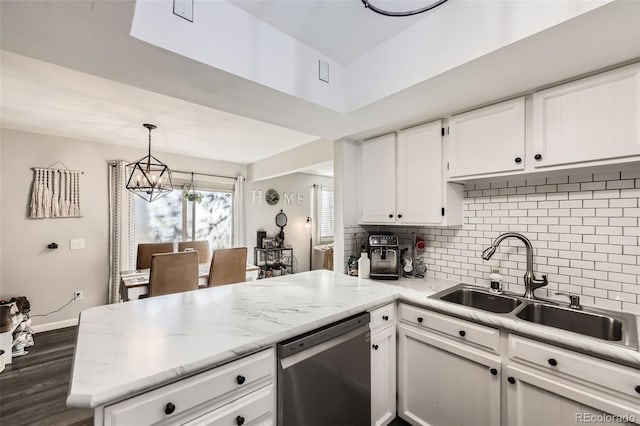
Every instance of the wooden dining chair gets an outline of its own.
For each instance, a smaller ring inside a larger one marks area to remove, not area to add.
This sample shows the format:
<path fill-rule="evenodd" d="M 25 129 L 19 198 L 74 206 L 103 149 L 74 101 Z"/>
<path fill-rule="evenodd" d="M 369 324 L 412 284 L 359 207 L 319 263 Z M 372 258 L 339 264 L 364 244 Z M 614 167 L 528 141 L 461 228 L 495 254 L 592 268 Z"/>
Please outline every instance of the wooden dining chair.
<path fill-rule="evenodd" d="M 199 263 L 208 263 L 210 260 L 210 248 L 209 243 L 206 239 L 202 241 L 187 241 L 178 243 L 178 252 L 186 251 L 188 249 L 192 249 L 197 251 L 199 256 Z"/>
<path fill-rule="evenodd" d="M 138 244 L 137 248 L 136 269 L 147 269 L 151 267 L 152 255 L 159 253 L 169 253 L 173 252 L 173 242 L 167 243 L 142 243 Z"/>
<path fill-rule="evenodd" d="M 246 271 L 247 247 L 240 247 L 238 248 L 224 249 L 214 250 L 212 258 L 208 281 L 208 287 L 237 283 L 246 281 Z"/>
<path fill-rule="evenodd" d="M 194 290 L 198 289 L 198 280 L 199 276 L 198 261 L 198 254 L 194 251 L 189 252 L 169 253 L 153 254 L 151 262 L 151 267 L 149 281 L 149 296 L 155 296 L 175 293 Z"/>

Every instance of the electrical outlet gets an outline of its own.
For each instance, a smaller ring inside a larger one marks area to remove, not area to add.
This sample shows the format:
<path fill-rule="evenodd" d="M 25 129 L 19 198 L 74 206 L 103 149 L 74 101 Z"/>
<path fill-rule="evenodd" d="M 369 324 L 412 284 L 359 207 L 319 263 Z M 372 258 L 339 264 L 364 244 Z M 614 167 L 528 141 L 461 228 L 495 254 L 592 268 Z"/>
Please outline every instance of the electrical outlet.
<path fill-rule="evenodd" d="M 83 291 L 81 290 L 79 290 L 74 292 L 74 300 L 78 301 L 79 300 L 83 300 Z"/>
<path fill-rule="evenodd" d="M 70 246 L 70 250 L 81 250 L 85 249 L 85 239 L 81 238 L 79 239 L 75 239 L 69 240 Z"/>

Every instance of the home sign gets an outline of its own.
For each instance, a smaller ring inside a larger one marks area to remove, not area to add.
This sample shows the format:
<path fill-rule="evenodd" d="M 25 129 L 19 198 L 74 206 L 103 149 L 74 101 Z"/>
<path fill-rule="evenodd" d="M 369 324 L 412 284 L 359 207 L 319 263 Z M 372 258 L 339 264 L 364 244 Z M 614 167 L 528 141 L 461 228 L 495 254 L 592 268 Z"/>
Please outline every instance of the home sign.
<path fill-rule="evenodd" d="M 277 205 L 281 201 L 285 204 L 289 205 L 294 204 L 294 202 L 298 205 L 304 205 L 305 195 L 304 193 L 283 192 L 281 195 L 276 189 L 269 189 L 265 192 L 258 190 L 254 189 L 252 192 L 252 201 L 254 204 L 263 202 L 263 200 L 270 205 Z"/>

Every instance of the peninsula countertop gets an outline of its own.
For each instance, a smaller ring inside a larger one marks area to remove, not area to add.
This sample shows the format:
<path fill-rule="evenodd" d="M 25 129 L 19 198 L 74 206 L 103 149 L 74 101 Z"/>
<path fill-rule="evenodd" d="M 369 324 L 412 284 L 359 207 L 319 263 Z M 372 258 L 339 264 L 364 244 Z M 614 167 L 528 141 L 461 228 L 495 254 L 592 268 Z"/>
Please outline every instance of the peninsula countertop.
<path fill-rule="evenodd" d="M 492 314 L 428 298 L 431 294 L 455 286 L 457 282 L 431 278 L 387 282 L 356 278 L 328 271 L 313 271 L 269 279 L 212 288 L 92 308 L 81 313 L 67 405 L 93 408 L 129 397 L 224 363 L 234 358 L 273 345 L 278 342 L 398 299 L 548 341 L 567 344 L 567 332 L 515 321 Z M 634 350 L 606 344 L 596 344 L 571 333 L 569 345 L 634 365 L 640 366 L 640 353 Z"/>

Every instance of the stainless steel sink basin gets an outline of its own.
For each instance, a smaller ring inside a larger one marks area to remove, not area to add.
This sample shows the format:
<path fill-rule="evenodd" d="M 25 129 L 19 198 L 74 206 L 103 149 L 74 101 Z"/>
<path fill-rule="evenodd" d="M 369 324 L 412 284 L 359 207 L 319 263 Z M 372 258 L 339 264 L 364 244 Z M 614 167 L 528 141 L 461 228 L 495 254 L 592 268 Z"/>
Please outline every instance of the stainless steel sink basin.
<path fill-rule="evenodd" d="M 635 317 L 624 313 L 616 313 L 594 309 L 584 309 L 579 310 L 550 305 L 545 303 L 532 302 L 526 305 L 516 314 L 517 318 L 542 325 L 553 327 L 629 346 L 638 346 L 635 337 Z"/>
<path fill-rule="evenodd" d="M 495 313 L 508 313 L 512 311 L 523 302 L 514 297 L 493 294 L 483 290 L 463 287 L 464 288 L 455 288 L 451 291 L 440 296 L 439 299 L 445 301 L 462 305 Z"/>

